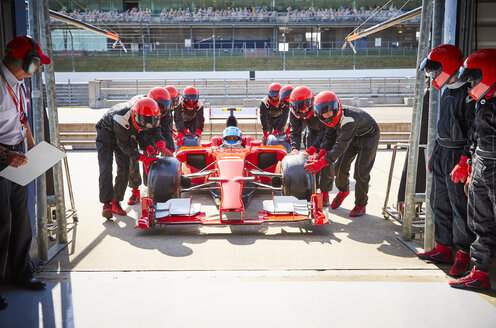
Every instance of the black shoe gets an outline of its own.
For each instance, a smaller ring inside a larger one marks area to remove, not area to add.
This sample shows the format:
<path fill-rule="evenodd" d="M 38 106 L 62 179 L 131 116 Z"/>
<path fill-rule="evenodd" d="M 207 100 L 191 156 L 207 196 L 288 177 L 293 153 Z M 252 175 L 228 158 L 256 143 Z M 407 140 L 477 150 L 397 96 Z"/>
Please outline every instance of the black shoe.
<path fill-rule="evenodd" d="M 46 285 L 44 282 L 35 278 L 30 278 L 16 282 L 16 285 L 29 290 L 33 290 L 37 291 L 45 289 Z"/>
<path fill-rule="evenodd" d="M 6 299 L 4 296 L 0 295 L 0 310 L 2 310 L 6 308 L 7 308 L 8 304 L 8 303 Z"/>

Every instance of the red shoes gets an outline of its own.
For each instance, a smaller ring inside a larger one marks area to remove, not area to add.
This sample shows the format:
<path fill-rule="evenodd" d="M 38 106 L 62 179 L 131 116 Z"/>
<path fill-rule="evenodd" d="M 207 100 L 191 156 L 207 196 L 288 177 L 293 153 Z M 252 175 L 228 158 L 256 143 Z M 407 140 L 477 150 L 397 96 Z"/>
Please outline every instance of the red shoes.
<path fill-rule="evenodd" d="M 133 205 L 137 204 L 140 200 L 140 191 L 137 187 L 136 189 L 132 189 L 132 194 L 129 199 L 127 204 L 129 205 Z"/>
<path fill-rule="evenodd" d="M 475 266 L 469 274 L 462 278 L 450 281 L 449 284 L 452 287 L 462 289 L 488 289 L 491 287 L 489 277 L 487 272 L 481 270 L 477 270 L 476 270 Z"/>
<path fill-rule="evenodd" d="M 470 255 L 459 250 L 456 254 L 455 262 L 452 267 L 449 273 L 447 273 L 451 276 L 456 278 L 464 276 L 467 272 L 469 268 L 470 264 Z"/>
<path fill-rule="evenodd" d="M 350 215 L 352 217 L 357 217 L 362 216 L 364 215 L 366 211 L 366 207 L 364 206 L 359 206 L 355 205 L 355 207 L 351 210 Z"/>
<path fill-rule="evenodd" d="M 335 209 L 339 207 L 347 196 L 349 195 L 350 191 L 348 190 L 344 192 L 342 192 L 340 191 L 335 197 L 331 205 L 331 209 Z"/>
<path fill-rule="evenodd" d="M 119 202 L 117 201 L 112 201 L 111 206 L 113 214 L 114 213 L 118 215 L 127 215 L 127 212 L 124 210 L 122 208 Z"/>
<path fill-rule="evenodd" d="M 111 203 L 104 203 L 102 212 L 102 216 L 108 219 L 112 218 L 113 216 L 112 211 L 112 207 Z"/>
<path fill-rule="evenodd" d="M 416 254 L 420 259 L 437 263 L 452 263 L 453 261 L 453 257 L 452 252 L 450 248 L 439 243 L 436 243 L 436 247 L 432 250 L 428 252 L 420 253 Z"/>

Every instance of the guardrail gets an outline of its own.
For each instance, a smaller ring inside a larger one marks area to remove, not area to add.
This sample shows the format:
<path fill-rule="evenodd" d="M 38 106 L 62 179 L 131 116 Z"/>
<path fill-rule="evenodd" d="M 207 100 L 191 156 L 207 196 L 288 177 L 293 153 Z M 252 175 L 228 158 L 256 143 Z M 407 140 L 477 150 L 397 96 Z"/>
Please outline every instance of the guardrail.
<path fill-rule="evenodd" d="M 276 81 L 284 85 L 289 84 L 294 86 L 307 85 L 315 94 L 327 90 L 332 90 L 342 98 L 366 98 L 370 99 L 374 98 L 378 100 L 382 98 L 412 98 L 414 89 L 414 79 L 410 77 L 387 77 L 383 78 L 367 77 L 358 77 L 356 78 L 300 79 L 259 79 L 255 80 L 247 79 L 194 79 L 190 80 L 122 79 L 95 80 L 89 82 L 89 106 L 93 108 L 108 107 L 114 103 L 121 101 L 125 101 L 138 94 L 145 94 L 153 87 L 159 85 L 173 85 L 180 90 L 185 87 L 191 85 L 195 86 L 199 91 L 201 99 L 212 102 L 219 101 L 225 102 L 230 101 L 232 106 L 249 99 L 262 99 L 266 94 L 267 86 L 271 83 Z"/>

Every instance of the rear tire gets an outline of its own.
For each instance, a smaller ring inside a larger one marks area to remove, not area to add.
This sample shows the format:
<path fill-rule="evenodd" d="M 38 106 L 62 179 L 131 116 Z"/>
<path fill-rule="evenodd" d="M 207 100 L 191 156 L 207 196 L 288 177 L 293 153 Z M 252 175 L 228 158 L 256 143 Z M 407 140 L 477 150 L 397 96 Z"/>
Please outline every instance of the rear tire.
<path fill-rule="evenodd" d="M 305 170 L 304 165 L 307 163 L 308 157 L 301 155 L 288 155 L 290 156 L 285 156 L 281 163 L 282 181 L 283 179 L 282 185 L 283 195 L 288 196 L 294 196 L 299 199 L 305 199 L 309 201 L 311 199 L 311 195 L 316 192 L 316 179 L 314 174 L 310 174 Z"/>

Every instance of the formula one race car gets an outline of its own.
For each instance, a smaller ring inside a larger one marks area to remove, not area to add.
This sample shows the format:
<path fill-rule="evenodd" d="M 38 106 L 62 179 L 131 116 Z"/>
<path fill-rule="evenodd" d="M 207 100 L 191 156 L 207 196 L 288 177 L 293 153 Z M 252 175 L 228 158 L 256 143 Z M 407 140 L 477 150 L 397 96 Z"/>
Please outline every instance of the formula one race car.
<path fill-rule="evenodd" d="M 242 147 L 223 147 L 219 137 L 213 137 L 210 142 L 203 142 L 198 147 L 181 147 L 175 157 L 162 157 L 150 165 L 148 185 L 148 197 L 142 197 L 142 215 L 135 228 L 147 229 L 157 224 L 174 224 L 197 223 L 206 225 L 221 224 L 257 224 L 267 222 L 284 222 L 307 221 L 316 225 L 328 224 L 327 212 L 323 210 L 322 195 L 315 193 L 316 187 L 314 175 L 308 174 L 304 168 L 307 157 L 300 155 L 288 156 L 284 145 L 272 145 L 264 146 L 261 141 L 255 141 L 250 137 L 244 137 Z M 192 198 L 180 198 L 182 192 L 205 190 L 210 192 L 216 201 L 219 211 L 219 217 L 209 218 L 201 210 L 201 204 L 194 203 Z M 271 199 L 263 201 L 263 207 L 256 218 L 245 218 L 245 205 L 258 188 L 282 193 L 282 197 L 273 195 Z"/>

